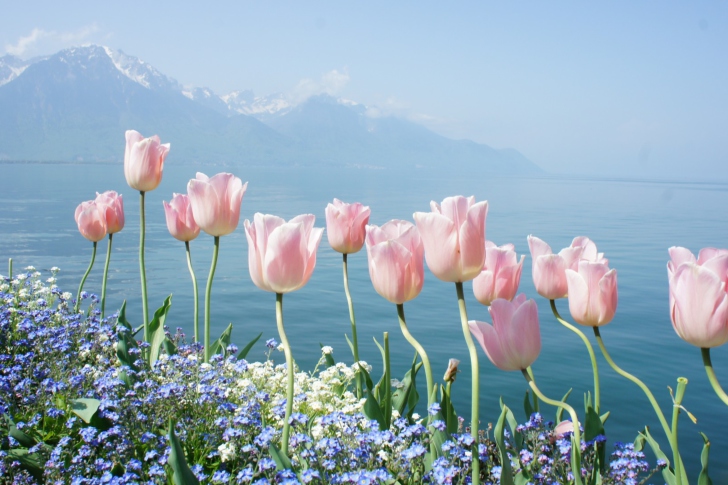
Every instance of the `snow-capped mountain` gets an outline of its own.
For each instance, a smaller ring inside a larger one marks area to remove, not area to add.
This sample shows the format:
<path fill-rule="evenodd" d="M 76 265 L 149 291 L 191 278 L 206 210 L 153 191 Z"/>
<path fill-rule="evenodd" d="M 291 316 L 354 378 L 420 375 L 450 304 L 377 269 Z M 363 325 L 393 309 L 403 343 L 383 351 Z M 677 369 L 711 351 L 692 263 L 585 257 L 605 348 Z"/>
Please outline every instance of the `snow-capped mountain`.
<path fill-rule="evenodd" d="M 12 55 L 8 54 L 0 58 L 0 86 L 1 86 L 11 81 L 19 76 L 28 66 L 30 63 Z"/>
<path fill-rule="evenodd" d="M 163 141 L 173 143 L 172 157 L 178 160 L 253 165 L 343 165 L 387 167 L 439 167 L 446 161 L 451 168 L 475 169 L 483 168 L 496 172 L 539 172 L 538 167 L 514 150 L 498 150 L 474 142 L 452 140 L 436 134 L 422 126 L 400 118 L 367 116 L 367 106 L 321 94 L 299 102 L 281 94 L 258 96 L 251 91 L 237 91 L 221 96 L 204 87 L 186 87 L 140 59 L 106 47 L 90 45 L 68 49 L 43 58 L 25 61 L 9 55 L 0 58 L 0 160 L 120 161 L 123 156 L 123 133 L 132 127 L 144 134 L 158 134 Z"/>

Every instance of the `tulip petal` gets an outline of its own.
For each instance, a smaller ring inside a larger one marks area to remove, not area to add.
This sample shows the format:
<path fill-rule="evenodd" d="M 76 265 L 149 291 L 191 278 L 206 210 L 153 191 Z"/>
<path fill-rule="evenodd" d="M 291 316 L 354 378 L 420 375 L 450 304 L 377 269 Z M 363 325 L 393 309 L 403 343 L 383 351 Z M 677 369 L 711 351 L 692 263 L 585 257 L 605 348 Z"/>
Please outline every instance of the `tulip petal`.
<path fill-rule="evenodd" d="M 425 256 L 429 269 L 435 276 L 444 281 L 455 282 L 459 280 L 461 275 L 460 249 L 459 245 L 457 227 L 452 220 L 443 215 L 432 212 L 428 213 L 418 212 L 414 216 L 424 247 Z"/>
<path fill-rule="evenodd" d="M 410 261 L 411 253 L 403 246 L 396 241 L 390 240 L 369 247 L 369 262 L 370 276 L 375 289 L 382 297 L 395 304 L 401 304 L 407 301 L 407 293 L 406 268 Z"/>
<path fill-rule="evenodd" d="M 708 348 L 718 346 L 728 342 L 728 295 L 725 290 L 725 285 L 717 275 L 712 271 L 693 263 L 685 263 L 679 266 L 670 282 L 670 291 L 673 297 L 674 306 L 672 310 L 672 318 L 674 329 L 683 340 L 702 348 Z"/>
<path fill-rule="evenodd" d="M 270 233 L 263 263 L 263 276 L 271 288 L 278 293 L 286 293 L 298 289 L 302 284 L 306 273 L 307 255 L 307 242 L 304 237 L 304 228 L 302 223 L 294 223 L 290 222 L 282 224 Z"/>

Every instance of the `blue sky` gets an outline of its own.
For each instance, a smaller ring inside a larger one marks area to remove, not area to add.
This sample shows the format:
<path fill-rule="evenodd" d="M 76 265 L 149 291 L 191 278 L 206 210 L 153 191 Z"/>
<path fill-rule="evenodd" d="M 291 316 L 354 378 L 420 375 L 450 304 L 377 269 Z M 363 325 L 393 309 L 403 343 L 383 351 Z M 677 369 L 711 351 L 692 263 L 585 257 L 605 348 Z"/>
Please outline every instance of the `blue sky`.
<path fill-rule="evenodd" d="M 514 147 L 551 172 L 631 177 L 654 176 L 705 179 L 728 178 L 728 1 L 555 2 L 245 2 L 135 2 L 2 2 L 0 23 L 0 53 L 12 53 L 24 58 L 51 53 L 74 44 L 95 43 L 107 45 L 142 59 L 184 84 L 210 87 L 219 94 L 247 88 L 260 95 L 282 92 L 297 98 L 321 91 L 363 103 L 383 113 L 406 117 L 451 138 L 467 138 L 499 148 Z"/>

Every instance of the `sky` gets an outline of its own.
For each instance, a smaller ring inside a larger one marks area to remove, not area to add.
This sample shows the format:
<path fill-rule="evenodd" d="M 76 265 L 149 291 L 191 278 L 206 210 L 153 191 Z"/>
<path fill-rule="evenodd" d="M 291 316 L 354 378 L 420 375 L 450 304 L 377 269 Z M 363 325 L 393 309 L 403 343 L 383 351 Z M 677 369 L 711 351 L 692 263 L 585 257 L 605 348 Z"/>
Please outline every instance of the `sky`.
<path fill-rule="evenodd" d="M 186 2 L 0 1 L 0 55 L 11 54 L 24 58 L 50 54 L 68 46 L 92 43 L 105 45 L 142 59 L 184 85 L 209 87 L 218 94 L 250 88 L 258 95 L 283 93 L 295 101 L 321 92 L 366 104 L 373 115 L 406 117 L 452 139 L 469 139 L 498 148 L 515 148 L 544 169 L 552 173 L 633 178 L 728 179 L 728 1 L 614 1 L 610 2 L 542 1 L 497 2 L 371 1 L 252 2 L 248 1 Z"/>

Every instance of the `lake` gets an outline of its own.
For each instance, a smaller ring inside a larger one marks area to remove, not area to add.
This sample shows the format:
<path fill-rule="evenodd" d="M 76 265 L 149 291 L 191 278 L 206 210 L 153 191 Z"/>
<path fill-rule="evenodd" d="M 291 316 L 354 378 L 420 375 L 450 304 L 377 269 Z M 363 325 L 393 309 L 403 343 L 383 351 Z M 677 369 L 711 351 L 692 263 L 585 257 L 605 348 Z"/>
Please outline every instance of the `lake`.
<path fill-rule="evenodd" d="M 675 387 L 678 375 L 690 379 L 683 405 L 699 419 L 696 425 L 682 415 L 679 444 L 693 480 L 697 477 L 703 430 L 712 441 L 711 475 L 715 483 L 728 483 L 728 463 L 718 461 L 728 450 L 727 408 L 715 395 L 706 378 L 699 349 L 681 341 L 671 327 L 668 311 L 667 248 L 682 245 L 696 253 L 705 246 L 728 247 L 728 184 L 635 180 L 603 180 L 559 177 L 515 178 L 456 172 L 447 166 L 441 172 L 362 169 L 249 168 L 219 165 L 193 166 L 168 159 L 160 186 L 146 195 L 147 219 L 146 262 L 150 315 L 170 292 L 174 297 L 167 322 L 172 330 L 180 326 L 192 337 L 192 291 L 183 244 L 168 235 L 162 205 L 175 192 L 186 192 L 186 183 L 199 169 L 209 175 L 228 170 L 250 184 L 242 203 L 240 227 L 232 234 L 221 238 L 219 259 L 213 286 L 212 334 L 215 339 L 231 321 L 234 325 L 233 341 L 241 347 L 261 331 L 264 336 L 249 354 L 249 359 L 264 359 L 264 339 L 276 337 L 274 295 L 254 287 L 247 269 L 247 244 L 242 223 L 256 212 L 275 214 L 287 219 L 302 213 L 315 213 L 318 227 L 325 226 L 324 208 L 334 197 L 371 206 L 371 223 L 380 225 L 393 218 L 411 220 L 414 211 L 429 211 L 429 201 L 459 194 L 490 201 L 485 235 L 497 244 L 513 243 L 519 254 L 526 254 L 520 289 L 538 302 L 543 345 L 541 354 L 533 367 L 540 388 L 556 400 L 574 388 L 570 401 L 583 417 L 582 394 L 592 389 L 592 372 L 582 340 L 554 320 L 547 301 L 536 294 L 531 277 L 531 260 L 526 239 L 529 233 L 542 238 L 557 252 L 579 234 L 589 236 L 618 272 L 619 304 L 615 319 L 601 333 L 616 363 L 646 381 L 667 414 L 672 410 L 668 386 Z M 139 195 L 125 184 L 122 165 L 2 163 L 0 181 L 0 259 L 14 258 L 15 272 L 30 264 L 40 269 L 60 266 L 59 287 L 74 293 L 89 262 L 92 244 L 79 235 L 73 216 L 76 205 L 100 192 L 114 189 L 124 195 L 127 227 L 114 237 L 107 301 L 107 313 L 127 302 L 127 315 L 133 326 L 141 323 L 140 281 L 137 256 L 139 237 Z M 332 346 L 336 360 L 352 361 L 344 335 L 351 331 L 342 283 L 341 256 L 330 248 L 324 234 L 314 275 L 303 289 L 284 296 L 284 319 L 295 359 L 304 370 L 312 370 L 320 355 L 319 343 Z M 469 358 L 461 330 L 454 284 L 441 282 L 428 272 L 422 294 L 404 306 L 410 330 L 428 351 L 436 378 L 440 380 L 450 358 L 461 359 L 461 374 L 453 387 L 457 413 L 468 418 L 470 403 Z M 374 366 L 374 377 L 381 375 L 381 357 L 372 337 L 381 341 L 383 331 L 390 332 L 394 377 L 402 378 L 415 353 L 400 334 L 395 306 L 379 296 L 370 284 L 365 251 L 349 256 L 349 277 L 356 313 L 362 358 Z M 634 384 L 614 374 L 597 350 L 602 388 L 602 412 L 612 411 L 605 428 L 610 441 L 630 441 L 648 424 L 666 448 L 659 423 L 645 396 Z M 478 348 L 481 374 L 481 430 L 498 418 L 500 395 L 523 422 L 522 400 L 527 386 L 520 373 L 499 371 Z M 190 244 L 200 290 L 200 319 L 202 325 L 204 289 L 212 253 L 213 237 L 202 234 Z M 85 290 L 100 293 L 106 242 L 102 241 Z M 487 309 L 474 300 L 470 281 L 464 285 L 470 319 L 490 321 Z M 728 387 L 728 348 L 715 348 L 712 354 L 717 375 Z M 556 302 L 561 314 L 570 320 L 567 300 Z M 541 405 L 546 419 L 554 419 L 554 409 Z M 275 360 L 284 362 L 283 353 L 274 353 Z"/>

